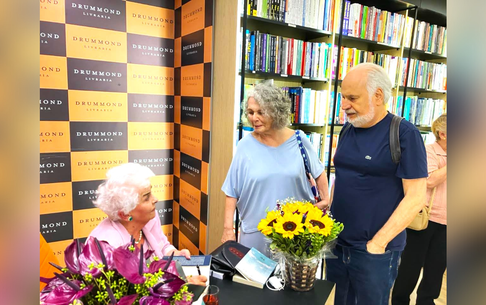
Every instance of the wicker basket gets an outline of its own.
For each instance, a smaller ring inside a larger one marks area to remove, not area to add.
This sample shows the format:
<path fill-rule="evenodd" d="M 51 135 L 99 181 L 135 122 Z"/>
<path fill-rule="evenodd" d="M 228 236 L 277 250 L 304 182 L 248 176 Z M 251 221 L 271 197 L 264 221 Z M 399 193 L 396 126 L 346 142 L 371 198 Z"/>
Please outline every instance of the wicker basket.
<path fill-rule="evenodd" d="M 299 262 L 295 260 L 287 258 L 285 261 L 285 268 L 286 282 L 293 290 L 300 291 L 307 291 L 311 290 L 314 286 L 316 278 L 316 274 L 318 265 L 318 261 L 317 259 L 306 262 Z"/>

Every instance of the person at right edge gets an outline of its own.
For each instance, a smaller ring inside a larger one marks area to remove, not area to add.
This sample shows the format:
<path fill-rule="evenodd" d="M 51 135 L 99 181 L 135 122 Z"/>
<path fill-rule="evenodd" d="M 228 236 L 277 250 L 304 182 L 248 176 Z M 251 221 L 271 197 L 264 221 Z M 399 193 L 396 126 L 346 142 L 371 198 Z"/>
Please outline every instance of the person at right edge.
<path fill-rule="evenodd" d="M 344 224 L 344 229 L 338 237 L 337 244 L 333 252 L 338 257 L 326 259 L 326 279 L 336 283 L 335 305 L 350 304 L 384 305 L 389 303 L 390 291 L 397 274 L 400 256 L 405 246 L 406 240 L 405 228 L 425 205 L 427 168 L 426 152 L 422 138 L 417 128 L 410 122 L 402 120 L 399 126 L 399 136 L 401 152 L 401 161 L 397 164 L 392 161 L 389 139 L 390 125 L 393 115 L 387 112 L 386 105 L 391 96 L 392 84 L 385 70 L 376 64 L 362 63 L 350 70 L 342 82 L 341 90 L 342 98 L 341 106 L 347 116 L 347 122 L 343 127 L 334 158 L 335 172 L 335 181 L 331 194 L 331 212 L 335 219 Z"/>
<path fill-rule="evenodd" d="M 446 255 L 447 249 L 446 245 L 447 233 L 447 148 L 447 115 L 443 114 L 432 123 L 432 131 L 436 139 L 434 143 L 426 146 L 429 176 L 427 180 L 427 202 L 429 202 L 434 188 L 436 189 L 427 229 L 420 231 L 407 229 L 407 244 L 402 256 L 397 278 L 392 293 L 392 305 L 410 304 L 410 296 L 418 281 L 420 273 L 423 267 L 423 276 L 417 291 L 416 305 L 426 305 L 435 304 L 433 300 L 438 298 L 441 291 L 443 276 L 447 266 Z"/>

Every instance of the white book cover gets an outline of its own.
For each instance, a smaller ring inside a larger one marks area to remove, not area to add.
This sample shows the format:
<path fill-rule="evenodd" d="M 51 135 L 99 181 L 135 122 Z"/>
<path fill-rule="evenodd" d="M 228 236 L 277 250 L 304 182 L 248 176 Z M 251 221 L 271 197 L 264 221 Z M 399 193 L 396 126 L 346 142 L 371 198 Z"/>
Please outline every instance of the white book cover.
<path fill-rule="evenodd" d="M 319 1 L 318 6 L 318 13 L 317 24 L 317 28 L 322 30 L 323 29 L 324 29 L 323 23 L 324 21 L 324 13 L 325 7 L 324 9 L 325 0 L 317 0 Z"/>
<path fill-rule="evenodd" d="M 264 255 L 256 249 L 252 247 L 250 250 L 241 260 L 235 267 L 238 272 L 242 275 L 249 280 L 257 282 L 264 284 L 268 279 L 276 267 L 277 263 Z"/>
<path fill-rule="evenodd" d="M 313 17 L 313 28 L 319 29 L 320 27 L 318 26 L 319 10 L 319 0 L 313 0 L 314 6 L 312 11 Z"/>
<path fill-rule="evenodd" d="M 298 3 L 296 3 L 296 17 L 295 24 L 297 25 L 304 26 L 303 22 L 304 6 L 304 0 L 298 0 Z"/>
<path fill-rule="evenodd" d="M 315 49 L 313 55 L 313 65 L 312 69 L 313 77 L 319 78 L 319 72 L 322 68 L 322 63 L 320 60 L 320 56 L 322 49 L 321 50 L 322 46 L 323 43 L 319 42 L 320 43 L 315 42 L 314 45 Z"/>
<path fill-rule="evenodd" d="M 316 77 L 320 78 L 324 78 L 325 76 L 324 77 L 325 72 L 326 64 L 324 61 L 325 51 L 325 49 L 327 46 L 325 42 L 321 42 L 323 43 L 319 43 L 318 47 L 318 51 L 316 54 L 316 60 L 319 64 L 318 68 L 316 71 Z"/>
<path fill-rule="evenodd" d="M 303 18 L 304 16 L 303 26 L 308 27 L 310 27 L 310 10 L 311 0 L 303 0 L 304 4 L 303 11 Z"/>
<path fill-rule="evenodd" d="M 311 94 L 309 112 L 309 118 L 308 123 L 313 124 L 315 124 L 315 116 L 314 118 L 316 111 L 315 113 L 316 103 L 316 92 L 315 90 L 311 90 Z"/>
<path fill-rule="evenodd" d="M 327 122 L 327 110 L 329 107 L 329 95 L 328 90 L 323 90 L 321 96 L 323 99 L 321 100 L 322 104 L 321 107 L 321 111 L 320 115 L 321 119 L 320 125 L 325 125 L 326 120 Z"/>

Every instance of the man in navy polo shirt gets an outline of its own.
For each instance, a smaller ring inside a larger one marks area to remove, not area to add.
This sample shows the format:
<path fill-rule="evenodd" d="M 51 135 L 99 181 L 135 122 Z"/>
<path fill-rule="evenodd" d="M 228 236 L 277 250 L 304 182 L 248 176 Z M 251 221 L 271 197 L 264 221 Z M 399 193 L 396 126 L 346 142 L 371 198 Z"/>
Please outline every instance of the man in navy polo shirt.
<path fill-rule="evenodd" d="M 334 253 L 338 259 L 326 259 L 327 279 L 336 283 L 335 304 L 355 304 L 384 305 L 389 303 L 390 290 L 396 277 L 399 259 L 406 242 L 405 228 L 425 205 L 427 168 L 426 153 L 423 141 L 417 128 L 407 120 L 402 120 L 399 127 L 399 135 L 401 151 L 401 161 L 397 164 L 392 161 L 389 140 L 390 125 L 393 115 L 386 111 L 386 102 L 390 99 L 392 85 L 386 72 L 382 67 L 368 62 L 356 66 L 348 72 L 342 83 L 342 109 L 346 112 L 348 122 L 343 129 L 334 158 L 336 179 L 331 196 L 331 212 L 336 220 L 344 224 L 344 231 L 340 234 Z M 345 129 L 347 124 L 352 124 L 349 128 Z"/>

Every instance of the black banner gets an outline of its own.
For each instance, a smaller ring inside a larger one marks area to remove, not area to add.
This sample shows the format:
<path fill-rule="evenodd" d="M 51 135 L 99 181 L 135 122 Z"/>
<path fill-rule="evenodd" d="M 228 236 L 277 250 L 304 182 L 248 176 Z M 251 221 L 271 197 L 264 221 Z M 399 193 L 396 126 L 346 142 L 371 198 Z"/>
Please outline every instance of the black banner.
<path fill-rule="evenodd" d="M 160 201 L 156 203 L 156 209 L 158 213 L 160 219 L 161 225 L 163 225 L 172 224 L 173 220 L 173 200 L 168 200 L 166 201 Z"/>
<path fill-rule="evenodd" d="M 153 171 L 155 175 L 173 175 L 173 149 L 167 149 L 165 150 L 139 150 L 129 151 L 129 162 L 138 163 L 149 168 Z"/>
<path fill-rule="evenodd" d="M 201 187 L 201 160 L 192 157 L 181 152 L 180 155 L 180 178 L 187 182 L 198 189 L 202 188 Z"/>
<path fill-rule="evenodd" d="M 181 206 L 180 205 L 180 209 L 179 230 L 197 247 L 199 247 L 199 228 L 200 224 L 199 220 Z"/>
<path fill-rule="evenodd" d="M 128 145 L 127 142 L 127 122 L 70 122 L 71 146 L 71 151 L 87 151 L 110 150 L 126 150 Z"/>
<path fill-rule="evenodd" d="M 182 41 L 181 45 L 182 49 L 181 58 L 181 62 L 182 66 L 192 65 L 204 62 L 204 29 L 193 33 L 182 37 Z"/>
<path fill-rule="evenodd" d="M 91 202 L 97 198 L 96 193 L 97 188 L 104 180 L 92 180 L 94 181 L 89 181 L 73 182 L 72 184 L 73 210 L 78 210 L 94 208 L 96 207 Z"/>
<path fill-rule="evenodd" d="M 40 97 L 39 101 L 40 107 L 40 121 L 69 121 L 68 95 L 68 90 L 40 89 Z"/>
<path fill-rule="evenodd" d="M 71 239 L 73 238 L 73 225 L 72 212 L 64 212 L 60 213 L 56 213 L 43 215 L 40 215 L 40 231 L 43 236 L 47 242 L 52 242 Z"/>
<path fill-rule="evenodd" d="M 123 63 L 116 63 L 69 58 L 67 59 L 68 73 L 68 88 L 78 90 L 100 91 L 121 92 L 126 92 L 127 88 L 127 66 Z"/>
<path fill-rule="evenodd" d="M 40 183 L 45 183 L 66 182 L 71 181 L 71 164 L 70 153 L 40 153 Z"/>
<path fill-rule="evenodd" d="M 66 56 L 66 42 L 65 25 L 63 24 L 41 21 L 40 22 L 40 54 L 47 55 Z"/>
<path fill-rule="evenodd" d="M 168 39 L 145 36 L 127 33 L 128 57 L 128 63 L 142 64 L 169 67 L 174 67 L 174 39 Z"/>
<path fill-rule="evenodd" d="M 174 96 L 158 95 L 136 94 L 128 94 L 128 118 L 129 122 L 174 122 Z"/>
<path fill-rule="evenodd" d="M 113 0 L 106 0 L 102 1 L 96 0 L 66 0 L 65 4 L 66 16 L 66 23 L 104 29 L 126 32 L 126 8 L 125 1 Z"/>
<path fill-rule="evenodd" d="M 203 97 L 189 97 L 181 96 L 181 124 L 183 124 L 197 128 L 202 128 L 203 114 Z"/>

